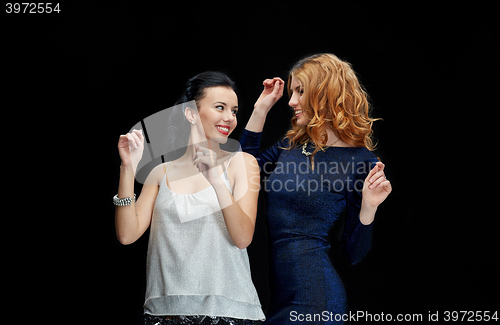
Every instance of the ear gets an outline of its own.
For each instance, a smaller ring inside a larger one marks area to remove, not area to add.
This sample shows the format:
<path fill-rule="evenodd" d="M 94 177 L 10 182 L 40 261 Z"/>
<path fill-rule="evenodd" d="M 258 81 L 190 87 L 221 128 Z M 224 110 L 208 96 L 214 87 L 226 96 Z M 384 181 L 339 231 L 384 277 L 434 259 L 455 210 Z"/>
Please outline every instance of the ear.
<path fill-rule="evenodd" d="M 184 111 L 185 116 L 189 123 L 194 124 L 195 124 L 195 110 L 191 109 L 190 107 L 186 107 Z"/>

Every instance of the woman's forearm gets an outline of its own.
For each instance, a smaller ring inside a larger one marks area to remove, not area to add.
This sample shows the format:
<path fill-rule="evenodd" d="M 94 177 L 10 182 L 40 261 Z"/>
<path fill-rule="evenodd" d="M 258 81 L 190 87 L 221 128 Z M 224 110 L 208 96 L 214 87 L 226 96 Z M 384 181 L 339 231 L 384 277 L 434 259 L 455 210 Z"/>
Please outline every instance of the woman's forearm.
<path fill-rule="evenodd" d="M 373 207 L 368 204 L 364 201 L 362 201 L 362 204 L 361 209 L 359 215 L 360 218 L 360 222 L 364 225 L 370 225 L 374 220 L 377 209 L 377 207 Z"/>
<path fill-rule="evenodd" d="M 117 236 L 120 242 L 125 244 L 130 243 L 135 236 L 129 236 L 135 233 L 138 228 L 138 223 L 139 223 L 136 211 L 136 202 L 132 202 L 130 205 L 124 206 L 115 206 L 115 223 Z M 120 166 L 120 178 L 118 190 L 118 198 L 133 197 L 134 195 L 134 171 L 132 167 L 128 167 Z"/>
<path fill-rule="evenodd" d="M 250 245 L 253 237 L 255 226 L 250 217 L 243 211 L 234 198 L 223 181 L 216 183 L 218 184 L 213 184 L 224 218 L 228 232 L 233 242 L 238 248 L 243 249 Z"/>
<path fill-rule="evenodd" d="M 258 108 L 260 107 L 255 107 L 257 108 L 254 108 L 253 112 L 245 128 L 250 131 L 255 132 L 262 132 L 266 119 L 268 111 Z"/>

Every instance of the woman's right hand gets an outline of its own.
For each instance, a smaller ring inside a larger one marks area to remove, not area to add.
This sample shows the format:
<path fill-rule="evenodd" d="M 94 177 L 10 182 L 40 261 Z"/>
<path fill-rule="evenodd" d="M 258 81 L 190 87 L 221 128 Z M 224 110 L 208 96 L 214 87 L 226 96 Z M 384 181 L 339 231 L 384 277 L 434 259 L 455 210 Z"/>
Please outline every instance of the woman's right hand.
<path fill-rule="evenodd" d="M 118 144 L 118 149 L 122 164 L 123 167 L 133 167 L 134 171 L 135 172 L 139 162 L 142 157 L 144 146 L 144 135 L 142 134 L 142 130 L 133 130 L 132 133 L 128 133 L 120 136 Z"/>
<path fill-rule="evenodd" d="M 246 130 L 254 132 L 262 132 L 268 112 L 277 101 L 282 97 L 283 93 L 284 86 L 284 82 L 280 77 L 276 77 L 272 79 L 266 79 L 263 83 L 264 89 L 254 105 L 254 109 L 250 118 L 245 128 Z"/>
<path fill-rule="evenodd" d="M 276 77 L 272 79 L 267 79 L 263 81 L 264 89 L 260 96 L 257 100 L 254 106 L 254 110 L 255 109 L 263 110 L 267 114 L 272 107 L 283 95 L 284 86 L 284 82 L 280 77 Z"/>

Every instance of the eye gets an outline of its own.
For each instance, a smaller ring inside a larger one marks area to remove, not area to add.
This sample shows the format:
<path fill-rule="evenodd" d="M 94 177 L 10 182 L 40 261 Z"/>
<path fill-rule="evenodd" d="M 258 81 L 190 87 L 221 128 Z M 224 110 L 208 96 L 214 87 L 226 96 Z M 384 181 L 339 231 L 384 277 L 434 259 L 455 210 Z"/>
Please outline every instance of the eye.
<path fill-rule="evenodd" d="M 217 109 L 223 111 L 224 110 L 224 106 L 220 105 L 219 105 L 215 107 Z"/>
<path fill-rule="evenodd" d="M 233 115 L 236 115 L 238 111 L 237 109 L 233 109 L 232 112 Z"/>
<path fill-rule="evenodd" d="M 303 95 L 304 91 L 304 89 L 300 89 L 299 92 L 300 95 Z"/>

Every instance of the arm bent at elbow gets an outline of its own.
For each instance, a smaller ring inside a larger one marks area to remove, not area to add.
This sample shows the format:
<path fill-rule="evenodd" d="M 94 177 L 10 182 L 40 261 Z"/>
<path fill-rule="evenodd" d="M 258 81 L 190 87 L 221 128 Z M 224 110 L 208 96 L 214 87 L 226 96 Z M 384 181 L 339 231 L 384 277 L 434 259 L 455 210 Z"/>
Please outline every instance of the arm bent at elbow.
<path fill-rule="evenodd" d="M 246 153 L 239 153 L 234 157 L 230 167 L 234 172 L 234 197 L 223 182 L 214 185 L 218 200 L 220 204 L 228 232 L 233 242 L 238 248 L 243 249 L 250 245 L 252 241 L 255 228 L 257 209 L 257 203 L 260 186 L 260 175 L 258 163 L 254 157 Z M 241 170 L 247 171 L 242 173 Z"/>
<path fill-rule="evenodd" d="M 116 206 L 115 211 L 115 225 L 117 237 L 120 242 L 125 245 L 131 244 L 141 237 L 149 226 L 151 222 L 152 214 L 158 191 L 158 185 L 150 181 L 156 178 L 163 168 L 159 168 L 161 165 L 154 168 L 143 187 L 140 195 L 135 202 L 127 206 Z M 121 167 L 119 191 L 118 190 L 118 198 L 133 197 L 133 182 L 134 184 L 133 171 L 129 168 Z"/>

